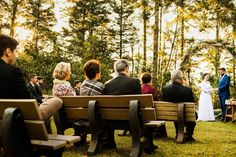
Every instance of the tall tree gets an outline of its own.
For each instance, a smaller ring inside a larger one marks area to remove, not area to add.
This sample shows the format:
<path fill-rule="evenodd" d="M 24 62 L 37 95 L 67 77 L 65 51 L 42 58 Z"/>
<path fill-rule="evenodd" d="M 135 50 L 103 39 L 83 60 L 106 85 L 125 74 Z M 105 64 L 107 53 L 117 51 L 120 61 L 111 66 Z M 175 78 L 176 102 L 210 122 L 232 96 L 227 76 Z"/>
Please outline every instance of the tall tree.
<path fill-rule="evenodd" d="M 117 38 L 119 43 L 117 44 L 119 45 L 117 48 L 119 56 L 119 58 L 122 58 L 127 50 L 126 48 L 127 48 L 129 42 L 128 42 L 127 38 L 129 38 L 128 33 L 129 32 L 133 29 L 133 22 L 131 18 L 132 13 L 133 15 L 135 3 L 133 0 L 111 0 L 110 5 L 114 14 L 112 23 L 113 23 L 112 29 L 113 27 L 114 31 L 114 37 L 116 40 Z"/>
<path fill-rule="evenodd" d="M 27 73 L 36 73 L 45 77 L 48 84 L 47 83 L 48 89 L 52 82 L 52 72 L 55 64 L 59 62 L 58 58 L 55 54 L 54 50 L 54 41 L 57 35 L 53 33 L 52 29 L 56 22 L 53 10 L 54 8 L 54 4 L 53 0 L 27 0 L 27 3 L 25 3 L 24 17 L 26 20 L 24 25 L 25 29 L 29 29 L 33 32 L 33 36 L 31 41 L 29 41 L 25 47 L 25 52 L 28 57 L 26 57 L 28 61 L 26 67 L 22 68 L 27 69 Z M 24 61 L 25 58 L 22 58 L 23 60 Z"/>
<path fill-rule="evenodd" d="M 17 16 L 19 16 L 20 15 L 21 5 L 24 1 L 25 0 L 1 0 L 0 3 L 1 12 L 0 15 L 0 32 L 3 27 L 8 28 L 11 36 L 15 36 L 15 31 Z"/>
<path fill-rule="evenodd" d="M 141 0 L 142 11 L 143 23 L 143 69 L 146 69 L 147 56 L 146 52 L 147 54 L 147 42 L 146 44 L 147 40 L 147 25 L 149 13 L 148 0 Z"/>

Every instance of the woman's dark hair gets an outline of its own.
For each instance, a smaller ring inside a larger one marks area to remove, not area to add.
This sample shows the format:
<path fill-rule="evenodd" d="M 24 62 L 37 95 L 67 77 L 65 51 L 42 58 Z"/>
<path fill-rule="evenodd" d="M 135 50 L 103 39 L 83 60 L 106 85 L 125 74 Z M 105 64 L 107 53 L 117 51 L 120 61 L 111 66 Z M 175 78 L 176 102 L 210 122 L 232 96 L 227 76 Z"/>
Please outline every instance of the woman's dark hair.
<path fill-rule="evenodd" d="M 203 81 L 204 80 L 205 76 L 210 74 L 208 73 L 204 73 L 202 77 Z"/>
<path fill-rule="evenodd" d="M 143 72 L 142 78 L 141 78 L 143 83 L 146 84 L 150 82 L 151 82 L 151 74 L 149 72 L 145 72 L 144 74 Z"/>
<path fill-rule="evenodd" d="M 83 68 L 85 75 L 90 79 L 92 79 L 96 77 L 96 74 L 100 72 L 101 71 L 100 67 L 101 65 L 99 61 L 97 60 L 90 60 L 86 62 Z"/>
<path fill-rule="evenodd" d="M 14 51 L 19 43 L 17 40 L 12 37 L 8 36 L 9 35 L 0 34 L 0 57 L 2 57 L 7 48 L 10 48 L 12 52 L 13 51 Z"/>

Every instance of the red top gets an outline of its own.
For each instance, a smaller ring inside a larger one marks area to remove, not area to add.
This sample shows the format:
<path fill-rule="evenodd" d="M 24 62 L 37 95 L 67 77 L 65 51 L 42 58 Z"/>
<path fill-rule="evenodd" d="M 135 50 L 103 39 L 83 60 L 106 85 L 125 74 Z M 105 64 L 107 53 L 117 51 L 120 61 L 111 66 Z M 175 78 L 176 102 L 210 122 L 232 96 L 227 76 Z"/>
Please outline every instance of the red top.
<path fill-rule="evenodd" d="M 153 95 L 153 99 L 156 100 L 157 100 L 157 94 L 156 89 L 152 86 L 147 84 L 143 84 L 141 88 L 142 92 L 142 94 L 152 94 Z"/>

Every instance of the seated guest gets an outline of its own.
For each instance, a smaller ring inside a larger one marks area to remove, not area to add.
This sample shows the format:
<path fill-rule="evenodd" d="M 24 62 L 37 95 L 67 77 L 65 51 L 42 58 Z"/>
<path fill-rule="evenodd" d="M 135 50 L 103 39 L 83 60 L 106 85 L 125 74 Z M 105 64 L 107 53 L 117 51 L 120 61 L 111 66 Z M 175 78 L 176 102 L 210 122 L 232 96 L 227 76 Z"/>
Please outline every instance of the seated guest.
<path fill-rule="evenodd" d="M 29 77 L 29 81 L 28 88 L 31 93 L 31 95 L 32 95 L 34 99 L 36 99 L 38 103 L 42 103 L 44 100 L 43 101 L 44 97 L 41 95 L 39 95 L 38 91 L 37 87 L 38 89 L 37 83 L 36 85 L 37 81 L 37 75 L 35 74 L 30 74 Z"/>
<path fill-rule="evenodd" d="M 141 78 L 142 82 L 141 91 L 142 89 L 142 94 L 151 94 L 153 95 L 153 99 L 155 100 L 159 100 L 157 98 L 157 94 L 156 90 L 152 85 L 151 81 L 152 77 L 151 79 L 151 74 L 147 72 L 146 72 L 144 73 L 143 73 Z"/>
<path fill-rule="evenodd" d="M 6 35 L 0 34 L 0 58 L 1 56 L 0 63 L 0 98 L 3 99 L 31 99 L 33 98 L 30 93 L 27 87 L 25 80 L 24 75 L 21 69 L 15 66 L 14 65 L 15 62 L 20 52 L 18 46 L 19 42 L 15 39 L 11 37 Z M 51 98 L 44 102 L 39 105 L 39 109 L 40 113 L 42 116 L 42 120 L 48 120 L 55 112 L 61 108 L 63 103 L 61 99 L 57 98 Z"/>
<path fill-rule="evenodd" d="M 163 100 L 165 101 L 177 103 L 186 102 L 194 102 L 194 99 L 192 89 L 187 87 L 183 86 L 183 75 L 181 71 L 179 70 L 174 70 L 176 71 L 172 72 L 171 77 L 173 83 L 170 85 L 166 87 L 164 87 L 163 92 Z M 190 141 L 194 141 L 194 138 L 192 137 L 196 123 L 194 122 L 186 122 L 186 132 L 187 138 L 186 136 L 185 140 Z M 175 122 L 176 136 L 177 137 L 178 124 L 179 123 Z"/>
<path fill-rule="evenodd" d="M 129 65 L 127 61 L 123 59 L 118 59 L 114 64 L 114 68 L 116 75 L 115 77 L 108 81 L 104 84 L 104 94 L 109 95 L 116 95 L 135 94 L 141 94 L 141 85 L 139 80 L 138 79 L 129 77 Z M 114 148 L 116 145 L 113 137 L 114 135 L 114 130 L 107 130 L 109 131 L 108 133 L 111 138 L 112 144 Z M 125 131 L 121 134 L 122 136 L 126 135 L 127 131 L 128 130 L 123 130 Z M 125 121 L 124 124 L 127 129 L 129 125 Z"/>
<path fill-rule="evenodd" d="M 99 61 L 97 60 L 90 60 L 86 62 L 83 68 L 84 73 L 85 77 L 85 79 L 81 85 L 80 91 L 80 95 L 88 95 L 86 96 L 95 95 L 99 95 L 103 94 L 103 83 L 102 83 L 98 81 L 101 77 L 101 65 Z"/>
<path fill-rule="evenodd" d="M 70 79 L 71 71 L 70 66 L 71 68 L 70 63 L 61 62 L 57 64 L 53 72 L 53 78 L 54 76 L 52 92 L 53 96 L 75 96 L 76 94 L 73 88 L 68 80 Z M 64 131 L 67 127 L 67 125 L 65 121 L 65 117 L 64 113 L 59 110 L 60 111 L 54 114 L 54 119 L 58 134 L 64 134 Z"/>
<path fill-rule="evenodd" d="M 71 71 L 70 66 L 71 68 L 70 63 L 61 62 L 57 64 L 53 72 L 53 76 L 54 78 L 53 83 L 52 94 L 55 96 L 74 96 L 76 95 L 75 91 L 68 80 L 70 80 Z"/>
<path fill-rule="evenodd" d="M 89 96 L 96 95 L 101 95 L 103 92 L 103 83 L 102 83 L 98 81 L 101 77 L 101 65 L 99 61 L 97 60 L 90 60 L 86 62 L 83 68 L 85 79 L 81 85 L 80 88 L 80 95 L 85 95 Z M 75 123 L 74 124 L 75 135 L 79 135 L 81 137 L 81 141 L 78 143 L 77 143 L 78 145 L 85 144 L 86 142 L 87 135 L 89 128 L 89 123 L 86 121 L 85 121 L 82 120 Z"/>
<path fill-rule="evenodd" d="M 74 83 L 74 89 L 76 93 L 76 95 L 80 95 L 80 91 L 81 83 L 79 80 L 75 80 Z"/>
<path fill-rule="evenodd" d="M 129 77 L 129 66 L 127 61 L 123 59 L 118 59 L 114 64 L 114 69 L 116 73 L 116 77 L 106 82 L 104 86 L 104 94 L 111 95 L 116 95 L 133 94 L 141 94 L 141 87 L 140 82 L 138 79 Z"/>

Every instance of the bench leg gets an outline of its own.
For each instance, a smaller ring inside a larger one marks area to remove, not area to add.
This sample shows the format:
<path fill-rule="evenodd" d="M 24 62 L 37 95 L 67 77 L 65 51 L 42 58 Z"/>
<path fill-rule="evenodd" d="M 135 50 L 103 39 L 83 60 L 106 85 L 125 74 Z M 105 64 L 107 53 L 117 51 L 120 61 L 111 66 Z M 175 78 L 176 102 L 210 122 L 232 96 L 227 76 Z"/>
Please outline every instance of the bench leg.
<path fill-rule="evenodd" d="M 130 157 L 140 157 L 142 153 L 142 149 L 141 138 L 143 132 L 142 117 L 140 109 L 138 105 L 138 101 L 134 100 L 132 100 L 131 102 L 130 100 L 129 111 L 129 120 L 130 126 L 132 137 L 132 149 L 131 147 Z"/>
<path fill-rule="evenodd" d="M 177 129 L 178 127 L 177 131 L 177 135 L 176 142 L 179 143 L 183 143 L 184 139 L 184 125 L 178 123 L 178 125 Z"/>
<path fill-rule="evenodd" d="M 45 151 L 47 150 L 42 151 L 45 156 L 48 157 L 62 157 L 63 152 L 65 147 L 55 150 L 51 150 Z"/>
<path fill-rule="evenodd" d="M 1 140 L 4 150 L 5 151 L 7 156 L 12 157 L 30 157 L 34 156 L 34 153 L 32 148 L 28 131 L 24 122 L 24 120 L 20 110 L 17 108 L 8 108 L 4 110 L 1 129 Z"/>
<path fill-rule="evenodd" d="M 182 104 L 178 104 L 178 120 L 177 125 L 178 123 L 177 131 L 177 135 L 176 142 L 179 143 L 183 143 L 184 139 L 184 125 L 185 127 L 184 120 L 184 106 L 186 105 Z M 175 124 L 176 126 L 176 123 Z"/>
<path fill-rule="evenodd" d="M 53 116 L 57 131 L 57 135 L 58 134 L 64 135 L 64 131 L 68 128 L 67 118 L 64 110 L 62 109 L 64 108 L 62 108 L 58 110 Z"/>
<path fill-rule="evenodd" d="M 143 149 L 145 153 L 149 154 L 155 151 L 156 148 L 157 150 L 158 146 L 154 145 L 153 140 L 153 136 L 154 128 L 150 127 L 148 127 L 144 129 L 144 135 L 145 139 L 143 143 Z"/>
<path fill-rule="evenodd" d="M 74 143 L 75 146 L 79 146 L 87 144 L 86 143 L 87 134 L 89 133 L 89 123 L 86 121 L 81 120 L 73 123 L 74 133 L 75 136 L 80 136 L 81 138 L 82 139 L 78 142 Z"/>
<path fill-rule="evenodd" d="M 90 100 L 88 106 L 88 112 L 89 118 L 88 116 L 90 130 L 91 132 L 91 140 L 87 153 L 89 155 L 95 155 L 98 150 L 100 142 L 99 142 L 102 131 L 102 122 L 98 106 L 96 101 L 94 100 Z"/>
<path fill-rule="evenodd" d="M 156 138 L 167 137 L 167 133 L 165 124 L 164 124 L 160 126 L 159 126 L 156 128 L 155 128 L 153 132 L 154 132 L 154 137 Z"/>

